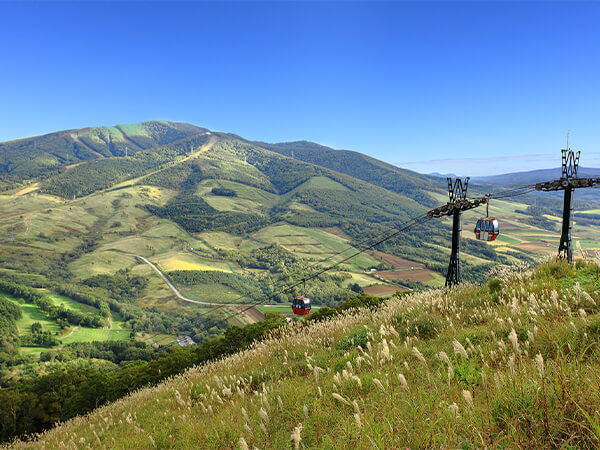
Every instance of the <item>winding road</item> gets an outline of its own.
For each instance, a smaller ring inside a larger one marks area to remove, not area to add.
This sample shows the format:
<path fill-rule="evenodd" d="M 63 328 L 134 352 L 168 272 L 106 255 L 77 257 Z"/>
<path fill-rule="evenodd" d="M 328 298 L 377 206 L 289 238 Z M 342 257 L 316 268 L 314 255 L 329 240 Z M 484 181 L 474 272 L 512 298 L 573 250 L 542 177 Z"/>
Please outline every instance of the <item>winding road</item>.
<path fill-rule="evenodd" d="M 144 257 L 136 254 L 127 253 L 128 256 L 132 256 L 141 260 L 153 268 L 160 276 L 165 282 L 168 286 L 178 298 L 184 301 L 197 304 L 213 306 L 225 306 L 229 305 L 234 306 L 241 306 L 238 304 L 229 304 L 204 302 L 191 299 L 184 297 L 178 290 L 162 272 L 152 263 Z"/>

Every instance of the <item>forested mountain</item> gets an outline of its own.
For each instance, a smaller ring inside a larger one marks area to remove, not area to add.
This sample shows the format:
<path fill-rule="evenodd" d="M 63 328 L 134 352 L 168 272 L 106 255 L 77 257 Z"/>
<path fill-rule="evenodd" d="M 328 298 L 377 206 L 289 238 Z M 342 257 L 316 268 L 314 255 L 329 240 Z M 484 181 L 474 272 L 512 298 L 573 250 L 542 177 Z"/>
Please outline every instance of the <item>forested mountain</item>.
<path fill-rule="evenodd" d="M 337 150 L 308 141 L 291 142 L 271 144 L 262 142 L 254 142 L 259 146 L 284 155 L 343 173 L 400 194 L 408 196 L 426 205 L 433 205 L 432 199 L 426 193 L 434 190 L 440 190 L 445 189 L 445 181 L 433 176 L 420 174 L 406 169 L 402 169 L 358 152 L 345 150 Z"/>
<path fill-rule="evenodd" d="M 63 166 L 89 160 L 117 156 L 132 155 L 141 150 L 168 144 L 176 140 L 201 133 L 208 130 L 187 124 L 162 121 L 150 121 L 136 124 L 96 127 L 62 131 L 44 135 L 0 143 L 0 187 L 10 185 L 11 182 L 20 182 L 47 176 L 58 171 Z"/>

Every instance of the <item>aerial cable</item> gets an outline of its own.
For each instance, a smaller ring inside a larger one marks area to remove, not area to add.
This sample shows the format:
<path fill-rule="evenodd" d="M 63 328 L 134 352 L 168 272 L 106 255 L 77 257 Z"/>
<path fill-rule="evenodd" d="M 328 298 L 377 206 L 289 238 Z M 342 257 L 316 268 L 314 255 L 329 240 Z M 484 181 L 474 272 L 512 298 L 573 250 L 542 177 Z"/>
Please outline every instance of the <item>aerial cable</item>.
<path fill-rule="evenodd" d="M 365 246 L 356 251 L 351 255 L 333 264 L 310 275 L 304 277 L 298 281 L 291 284 L 270 295 L 273 296 L 287 293 L 300 285 L 311 280 L 328 271 L 364 252 L 371 249 L 380 244 L 394 237 L 403 231 L 415 225 L 424 219 L 429 219 L 427 215 L 423 215 L 404 222 L 398 227 L 389 229 L 388 233 L 381 233 L 376 237 L 377 241 L 373 244 Z M 335 257 L 354 249 L 352 246 L 323 260 L 319 260 L 308 267 L 307 270 L 314 268 Z M 227 306 L 238 306 L 240 304 L 232 303 L 218 305 L 199 315 L 201 316 L 205 315 Z M 234 301 L 246 298 L 251 298 L 247 294 L 234 298 Z M 251 306 L 257 306 L 262 301 Z"/>
<path fill-rule="evenodd" d="M 352 255 L 308 277 L 295 283 L 281 291 L 278 293 L 284 293 L 288 292 L 306 281 L 309 281 L 347 261 L 367 250 L 371 249 L 380 244 L 413 227 L 417 225 L 425 223 L 433 219 L 425 215 L 414 219 L 404 227 L 395 231 L 395 232 L 363 249 L 356 252 Z M 262 303 L 260 302 L 250 305 L 236 313 L 231 314 L 219 320 L 219 322 L 225 321 L 233 317 L 237 316 Z M 232 306 L 231 304 L 226 306 Z"/>
<path fill-rule="evenodd" d="M 417 225 L 424 223 L 432 219 L 425 214 L 406 222 L 392 233 L 365 247 L 357 251 L 351 255 L 298 281 L 284 288 L 278 292 L 272 294 L 272 296 L 280 294 L 284 294 L 292 290 L 301 284 L 316 278 L 324 273 L 329 271 L 343 263 L 353 258 L 366 251 L 371 249 L 384 242 Z M 219 320 L 219 322 L 241 314 L 250 309 L 262 303 L 262 301 L 248 306 L 244 309 Z M 212 312 L 225 306 L 238 306 L 229 304 L 213 308 L 202 315 Z"/>
<path fill-rule="evenodd" d="M 356 252 L 349 256 L 300 280 L 291 284 L 277 292 L 273 293 L 271 296 L 288 293 L 300 285 L 318 277 L 319 276 L 346 262 L 364 252 L 371 249 L 384 242 L 411 228 L 416 225 L 428 222 L 431 218 L 426 214 L 410 220 L 402 224 L 400 228 L 378 240 L 374 243 L 356 251 Z M 524 185 L 495 193 L 491 193 L 486 196 L 488 199 L 493 198 L 499 199 L 512 197 L 525 194 L 535 190 L 535 185 Z M 325 262 L 349 251 L 352 247 L 346 249 L 323 260 L 315 261 L 308 269 L 321 265 Z M 230 303 L 216 306 L 201 314 L 201 316 L 211 313 L 226 306 L 238 306 Z M 238 315 L 262 303 L 258 302 L 236 313 L 230 315 L 220 320 L 225 320 Z M 250 298 L 246 295 L 242 295 L 234 300 L 239 300 L 245 298 Z M 384 235 L 382 232 L 379 236 Z"/>

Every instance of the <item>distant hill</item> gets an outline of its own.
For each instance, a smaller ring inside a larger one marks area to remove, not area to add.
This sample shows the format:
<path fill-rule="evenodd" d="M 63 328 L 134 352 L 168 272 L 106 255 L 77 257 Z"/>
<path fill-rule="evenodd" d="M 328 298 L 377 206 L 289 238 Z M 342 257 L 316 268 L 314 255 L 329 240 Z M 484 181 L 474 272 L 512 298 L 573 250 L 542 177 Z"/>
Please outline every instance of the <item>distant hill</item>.
<path fill-rule="evenodd" d="M 471 180 L 481 184 L 502 185 L 519 185 L 536 183 L 544 181 L 557 179 L 561 177 L 561 168 L 554 168 L 552 169 L 544 169 L 510 173 L 498 175 L 482 177 L 472 177 Z M 591 168 L 579 167 L 578 174 L 581 177 L 600 177 L 600 168 Z"/>
<path fill-rule="evenodd" d="M 453 173 L 444 174 L 437 172 L 433 172 L 428 174 L 431 176 L 432 176 L 444 178 L 450 177 L 455 178 L 457 177 L 457 175 Z"/>

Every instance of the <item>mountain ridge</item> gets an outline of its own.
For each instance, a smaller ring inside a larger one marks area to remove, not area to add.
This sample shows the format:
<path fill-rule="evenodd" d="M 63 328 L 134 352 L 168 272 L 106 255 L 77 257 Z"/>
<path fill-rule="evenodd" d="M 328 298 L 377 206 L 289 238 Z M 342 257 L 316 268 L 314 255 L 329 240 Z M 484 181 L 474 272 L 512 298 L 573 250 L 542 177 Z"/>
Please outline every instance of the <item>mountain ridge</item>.
<path fill-rule="evenodd" d="M 562 175 L 562 169 L 559 167 L 548 169 L 540 169 L 528 171 L 511 172 L 502 174 L 479 177 L 471 177 L 471 180 L 483 184 L 500 185 L 523 184 L 536 183 L 551 180 L 559 179 Z M 600 168 L 583 167 L 581 165 L 578 169 L 578 177 L 600 177 Z"/>

